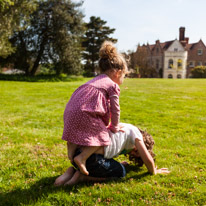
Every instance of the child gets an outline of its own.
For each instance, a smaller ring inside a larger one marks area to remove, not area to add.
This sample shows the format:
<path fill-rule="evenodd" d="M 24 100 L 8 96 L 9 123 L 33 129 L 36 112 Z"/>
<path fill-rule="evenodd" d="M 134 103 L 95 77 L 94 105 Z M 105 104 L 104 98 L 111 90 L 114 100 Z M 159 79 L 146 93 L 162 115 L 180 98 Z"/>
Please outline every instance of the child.
<path fill-rule="evenodd" d="M 75 162 L 82 173 L 88 176 L 88 172 L 85 165 L 87 159 L 92 154 L 101 146 L 105 146 L 110 144 L 109 129 L 113 132 L 119 131 L 119 123 L 120 113 L 119 98 L 120 90 L 119 85 L 123 83 L 124 77 L 127 71 L 127 65 L 125 60 L 121 54 L 119 53 L 111 42 L 105 41 L 100 50 L 99 66 L 102 74 L 96 77 L 78 88 L 72 95 L 66 107 L 64 114 L 64 130 L 62 139 L 67 141 L 68 152 L 68 156 L 70 160 Z M 84 146 L 82 153 L 73 159 L 74 152 L 78 146 Z M 111 117 L 111 123 L 109 123 Z"/>
<path fill-rule="evenodd" d="M 95 154 L 90 157 L 87 161 L 87 166 L 91 176 L 87 176 L 83 175 L 78 171 L 71 167 L 62 175 L 56 179 L 55 184 L 56 186 L 65 185 L 72 185 L 77 183 L 81 181 L 102 181 L 108 178 L 113 177 L 125 177 L 125 171 L 124 166 L 111 158 L 118 156 L 120 154 L 125 154 L 129 153 L 129 157 L 136 162 L 138 162 L 138 166 L 142 166 L 144 162 L 149 172 L 153 174 L 163 173 L 166 174 L 170 172 L 166 169 L 168 168 L 157 169 L 154 164 L 154 159 L 153 161 L 154 154 L 152 150 L 153 149 L 154 141 L 152 137 L 147 132 L 140 130 L 136 127 L 130 124 L 126 124 L 120 123 L 124 130 L 124 132 L 110 133 L 111 145 L 101 147 L 95 152 L 103 156 L 96 155 L 95 158 L 92 158 Z M 98 159 L 98 161 L 95 160 Z"/>

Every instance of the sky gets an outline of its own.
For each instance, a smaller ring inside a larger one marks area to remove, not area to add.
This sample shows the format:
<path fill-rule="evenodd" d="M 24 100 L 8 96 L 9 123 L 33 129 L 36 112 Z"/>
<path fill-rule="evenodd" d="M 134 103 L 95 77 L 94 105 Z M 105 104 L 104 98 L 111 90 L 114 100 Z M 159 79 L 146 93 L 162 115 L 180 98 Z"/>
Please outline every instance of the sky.
<path fill-rule="evenodd" d="M 122 52 L 130 50 L 135 51 L 138 44 L 154 44 L 156 40 L 163 42 L 180 38 L 179 37 L 179 27 L 185 27 L 185 36 L 190 38 L 189 43 L 198 42 L 201 38 L 206 45 L 206 0 L 84 0 L 81 10 L 85 16 L 84 18 L 85 22 L 89 22 L 90 17 L 93 16 L 100 17 L 102 20 L 107 21 L 107 26 L 116 29 L 112 37 L 118 39 L 117 48 Z M 79 2 L 79 0 L 72 0 L 75 2 Z"/>

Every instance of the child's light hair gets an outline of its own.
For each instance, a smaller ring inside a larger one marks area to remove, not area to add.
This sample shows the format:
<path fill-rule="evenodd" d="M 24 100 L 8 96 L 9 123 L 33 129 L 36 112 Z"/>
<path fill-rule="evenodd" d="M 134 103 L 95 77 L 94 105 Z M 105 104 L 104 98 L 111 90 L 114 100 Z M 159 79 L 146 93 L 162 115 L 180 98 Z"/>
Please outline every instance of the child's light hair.
<path fill-rule="evenodd" d="M 121 70 L 125 72 L 126 74 L 127 70 L 127 64 L 125 59 L 121 53 L 119 53 L 114 45 L 111 41 L 105 41 L 102 45 L 99 52 L 100 60 L 99 58 L 99 63 L 100 71 L 103 72 L 115 70 Z"/>

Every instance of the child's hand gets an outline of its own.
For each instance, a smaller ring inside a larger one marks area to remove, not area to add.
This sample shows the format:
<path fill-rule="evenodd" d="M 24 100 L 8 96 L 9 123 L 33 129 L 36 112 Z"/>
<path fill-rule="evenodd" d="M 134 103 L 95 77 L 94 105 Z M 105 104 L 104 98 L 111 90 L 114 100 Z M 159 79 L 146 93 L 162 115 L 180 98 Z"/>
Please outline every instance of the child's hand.
<path fill-rule="evenodd" d="M 123 132 L 125 132 L 123 128 L 125 127 L 123 125 L 119 125 L 116 127 L 115 127 L 111 124 L 106 128 L 108 129 L 113 133 L 120 132 L 118 131 Z"/>
<path fill-rule="evenodd" d="M 124 126 L 120 124 L 119 127 L 119 131 L 124 132 L 125 132 L 124 127 Z"/>
<path fill-rule="evenodd" d="M 171 172 L 167 169 L 169 168 L 163 168 L 157 169 L 157 166 L 155 169 L 155 174 L 168 174 Z"/>

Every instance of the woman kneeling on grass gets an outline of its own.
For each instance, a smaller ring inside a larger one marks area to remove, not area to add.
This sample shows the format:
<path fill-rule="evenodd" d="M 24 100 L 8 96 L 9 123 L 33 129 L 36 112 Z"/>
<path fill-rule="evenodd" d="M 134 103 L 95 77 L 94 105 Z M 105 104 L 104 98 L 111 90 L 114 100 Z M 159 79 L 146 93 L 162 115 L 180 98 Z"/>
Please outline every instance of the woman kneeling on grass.
<path fill-rule="evenodd" d="M 75 162 L 73 167 L 69 167 L 65 173 L 56 179 L 55 186 L 66 185 L 73 185 L 79 182 L 88 181 L 98 182 L 99 181 L 103 181 L 107 179 L 116 177 L 120 178 L 125 176 L 126 174 L 124 163 L 120 163 L 113 159 L 115 157 L 121 154 L 129 154 L 129 159 L 135 161 L 140 167 L 144 163 L 151 174 L 165 174 L 169 173 L 168 169 L 166 168 L 157 169 L 155 166 L 153 156 L 154 158 L 154 154 L 152 151 L 154 141 L 151 136 L 147 132 L 140 130 L 136 127 L 130 124 L 121 123 L 122 131 L 115 133 L 110 132 L 111 143 L 110 145 L 101 147 L 96 153 L 91 155 L 87 160 L 86 167 L 89 172 L 89 176 L 84 175 L 78 170 L 74 168 L 76 167 Z M 74 157 L 81 153 L 81 148 L 76 150 Z"/>

